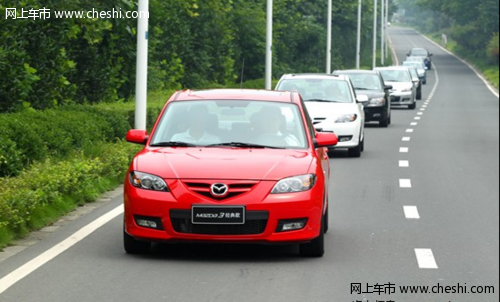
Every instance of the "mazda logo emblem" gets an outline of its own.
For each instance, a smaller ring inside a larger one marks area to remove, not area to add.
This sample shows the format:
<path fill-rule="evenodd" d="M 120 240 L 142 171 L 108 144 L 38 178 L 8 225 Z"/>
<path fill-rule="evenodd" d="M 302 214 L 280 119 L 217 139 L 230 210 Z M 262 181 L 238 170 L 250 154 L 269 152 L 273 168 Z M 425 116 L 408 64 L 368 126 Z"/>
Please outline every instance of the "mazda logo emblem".
<path fill-rule="evenodd" d="M 211 194 L 214 196 L 218 197 L 222 197 L 228 194 L 229 187 L 225 184 L 217 183 L 219 184 L 213 184 L 211 187 Z"/>

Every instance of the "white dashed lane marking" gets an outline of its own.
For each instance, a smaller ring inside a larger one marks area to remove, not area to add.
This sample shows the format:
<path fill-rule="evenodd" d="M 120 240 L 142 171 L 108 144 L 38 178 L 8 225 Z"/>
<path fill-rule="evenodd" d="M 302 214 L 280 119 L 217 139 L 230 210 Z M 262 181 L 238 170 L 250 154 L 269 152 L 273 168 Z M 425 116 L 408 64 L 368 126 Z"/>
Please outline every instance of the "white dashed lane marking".
<path fill-rule="evenodd" d="M 433 253 L 431 249 L 415 249 L 415 253 L 417 258 L 418 264 L 420 269 L 438 269 L 438 266 L 434 257 Z"/>
<path fill-rule="evenodd" d="M 408 168 L 410 166 L 409 161 L 404 160 L 400 160 L 402 161 L 399 161 L 399 167 L 404 168 Z"/>
<path fill-rule="evenodd" d="M 408 129 L 407 128 L 406 133 L 413 133 L 414 131 L 414 129 Z"/>
<path fill-rule="evenodd" d="M 400 179 L 400 188 L 412 188 L 412 183 L 410 179 Z"/>
<path fill-rule="evenodd" d="M 403 147 L 400 148 L 400 153 L 408 153 L 409 152 L 409 148 Z"/>
<path fill-rule="evenodd" d="M 420 214 L 419 216 L 418 208 L 415 206 L 405 206 L 404 209 L 404 211 L 406 219 L 420 219 Z"/>
<path fill-rule="evenodd" d="M 403 137 L 402 141 L 407 142 L 411 141 L 411 137 Z"/>

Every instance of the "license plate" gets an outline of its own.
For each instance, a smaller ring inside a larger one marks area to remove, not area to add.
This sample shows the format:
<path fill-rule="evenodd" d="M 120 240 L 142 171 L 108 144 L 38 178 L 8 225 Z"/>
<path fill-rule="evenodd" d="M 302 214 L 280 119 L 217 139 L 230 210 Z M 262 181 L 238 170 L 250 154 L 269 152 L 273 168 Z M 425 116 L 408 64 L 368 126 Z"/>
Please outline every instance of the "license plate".
<path fill-rule="evenodd" d="M 214 206 L 192 206 L 192 224 L 202 224 L 225 225 L 238 225 L 245 224 L 245 206 L 232 206 L 228 207 Z"/>

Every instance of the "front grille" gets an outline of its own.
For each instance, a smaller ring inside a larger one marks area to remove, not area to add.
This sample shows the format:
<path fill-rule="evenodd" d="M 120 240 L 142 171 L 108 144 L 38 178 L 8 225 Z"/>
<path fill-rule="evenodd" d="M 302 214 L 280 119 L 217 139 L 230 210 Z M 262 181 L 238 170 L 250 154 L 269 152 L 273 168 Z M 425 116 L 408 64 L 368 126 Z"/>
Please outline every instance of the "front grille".
<path fill-rule="evenodd" d="M 391 96 L 391 101 L 394 102 L 399 102 L 401 101 L 401 97 L 397 96 Z"/>
<path fill-rule="evenodd" d="M 246 222 L 242 225 L 206 225 L 192 224 L 191 217 L 191 210 L 171 210 L 170 215 L 173 229 L 178 233 L 188 234 L 211 235 L 255 235 L 262 234 L 265 230 L 268 220 L 268 212 L 260 211 L 250 211 L 246 212 Z"/>
<path fill-rule="evenodd" d="M 222 182 L 228 184 L 228 195 L 221 197 L 213 196 L 210 189 L 213 183 L 189 181 L 184 183 L 188 188 L 190 190 L 195 193 L 202 195 L 202 196 L 217 200 L 223 200 L 231 198 L 250 192 L 252 189 L 258 182 L 254 181 L 236 182 L 238 181 L 232 182 Z"/>

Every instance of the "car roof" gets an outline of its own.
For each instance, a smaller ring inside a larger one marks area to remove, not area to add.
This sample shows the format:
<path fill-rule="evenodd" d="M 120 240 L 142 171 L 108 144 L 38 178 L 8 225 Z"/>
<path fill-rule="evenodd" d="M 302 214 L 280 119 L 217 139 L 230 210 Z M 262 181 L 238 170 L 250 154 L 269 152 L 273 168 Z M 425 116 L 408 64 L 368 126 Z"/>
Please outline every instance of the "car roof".
<path fill-rule="evenodd" d="M 173 101 L 211 100 L 250 100 L 259 101 L 282 102 L 298 102 L 299 97 L 293 92 L 266 90 L 244 89 L 214 89 L 212 90 L 190 90 L 178 91 Z"/>
<path fill-rule="evenodd" d="M 322 74 L 318 73 L 316 74 L 313 73 L 309 74 L 286 74 L 282 76 L 281 80 L 286 80 L 298 78 L 305 79 L 328 79 L 345 81 L 349 81 L 349 79 L 347 76 L 343 75 Z"/>
<path fill-rule="evenodd" d="M 349 73 L 352 74 L 356 73 L 361 74 L 378 74 L 378 71 L 374 70 L 365 70 L 351 69 L 349 70 L 337 70 L 333 72 L 336 74 L 345 74 Z"/>
<path fill-rule="evenodd" d="M 406 70 L 409 68 L 405 66 L 389 66 L 387 67 L 376 67 L 375 70 Z"/>

